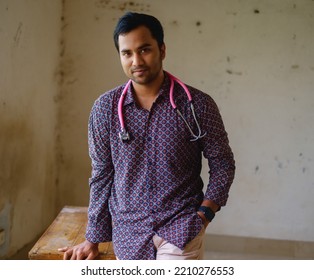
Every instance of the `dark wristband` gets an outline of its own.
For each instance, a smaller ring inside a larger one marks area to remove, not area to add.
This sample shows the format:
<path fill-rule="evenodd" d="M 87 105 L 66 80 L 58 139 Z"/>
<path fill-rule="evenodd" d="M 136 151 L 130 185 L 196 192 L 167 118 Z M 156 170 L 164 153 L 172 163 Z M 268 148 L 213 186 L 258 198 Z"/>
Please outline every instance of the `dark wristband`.
<path fill-rule="evenodd" d="M 200 206 L 198 210 L 198 211 L 202 212 L 208 221 L 212 221 L 215 216 L 215 214 L 211 209 L 211 208 L 204 206 Z"/>

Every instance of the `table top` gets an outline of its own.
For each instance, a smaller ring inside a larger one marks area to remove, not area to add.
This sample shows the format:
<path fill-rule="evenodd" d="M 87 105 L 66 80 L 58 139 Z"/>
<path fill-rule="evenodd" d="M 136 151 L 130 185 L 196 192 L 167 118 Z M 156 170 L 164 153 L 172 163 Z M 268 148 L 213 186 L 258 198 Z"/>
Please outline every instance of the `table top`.
<path fill-rule="evenodd" d="M 82 242 L 85 240 L 85 233 L 87 221 L 87 207 L 65 206 L 61 211 L 53 222 L 39 239 L 30 251 L 29 254 L 29 259 L 34 260 L 57 260 L 63 259 L 63 253 L 58 251 L 58 248 L 69 246 L 73 246 Z M 109 260 L 116 259 L 113 251 L 112 242 L 99 243 L 99 256 L 97 259 Z"/>

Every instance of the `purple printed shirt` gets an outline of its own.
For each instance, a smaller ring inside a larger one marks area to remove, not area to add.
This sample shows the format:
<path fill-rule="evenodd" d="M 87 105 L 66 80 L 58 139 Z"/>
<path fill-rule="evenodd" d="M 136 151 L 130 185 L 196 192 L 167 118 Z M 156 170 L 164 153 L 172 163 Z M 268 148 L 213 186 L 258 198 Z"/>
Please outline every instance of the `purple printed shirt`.
<path fill-rule="evenodd" d="M 86 233 L 86 239 L 94 243 L 113 241 L 115 253 L 119 259 L 155 259 L 155 251 L 152 239 L 155 234 L 163 238 L 181 249 L 199 233 L 203 225 L 196 211 L 204 199 L 209 199 L 221 206 L 225 205 L 228 198 L 228 193 L 234 177 L 235 168 L 233 155 L 218 107 L 210 96 L 194 88 L 188 86 L 192 96 L 196 114 L 202 131 L 206 136 L 194 142 L 190 142 L 191 134 L 183 121 L 171 105 L 169 98 L 170 81 L 167 75 L 157 97 L 150 111 L 140 108 L 135 101 L 131 85 L 124 100 L 123 111 L 125 125 L 131 137 L 130 141 L 122 143 L 119 137 L 120 127 L 118 115 L 118 104 L 124 85 L 118 87 L 100 96 L 95 102 L 90 114 L 89 127 L 89 151 L 92 162 L 92 174 L 90 180 L 90 202 L 88 212 L 88 223 Z M 197 128 L 184 90 L 175 83 L 174 101 L 195 132 Z M 203 193 L 203 182 L 200 176 L 202 164 L 202 155 L 207 159 L 210 171 L 208 185 Z"/>

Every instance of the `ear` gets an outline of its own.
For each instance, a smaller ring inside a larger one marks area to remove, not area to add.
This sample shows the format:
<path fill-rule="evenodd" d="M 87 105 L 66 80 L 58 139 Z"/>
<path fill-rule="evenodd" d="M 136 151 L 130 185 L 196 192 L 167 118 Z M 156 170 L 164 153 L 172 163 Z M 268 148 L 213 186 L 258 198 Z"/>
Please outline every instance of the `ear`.
<path fill-rule="evenodd" d="M 166 55 L 166 47 L 164 43 L 163 43 L 161 47 L 160 46 L 160 51 L 162 60 L 165 59 Z"/>

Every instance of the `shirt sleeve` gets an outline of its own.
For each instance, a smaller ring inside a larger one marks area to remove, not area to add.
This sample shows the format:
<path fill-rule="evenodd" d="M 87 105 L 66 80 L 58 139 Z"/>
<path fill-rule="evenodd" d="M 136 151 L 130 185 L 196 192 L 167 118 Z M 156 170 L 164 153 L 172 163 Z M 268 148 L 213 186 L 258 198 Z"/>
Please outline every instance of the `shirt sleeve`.
<path fill-rule="evenodd" d="M 112 223 L 111 216 L 109 211 L 108 202 L 113 182 L 114 172 L 114 168 L 112 162 L 108 127 L 106 124 L 106 116 L 105 103 L 98 99 L 95 103 L 91 111 L 88 127 L 88 137 L 89 153 L 92 164 L 92 172 L 90 180 L 89 178 L 90 192 L 90 201 L 88 211 L 88 222 L 85 236 L 87 240 L 93 243 L 108 242 L 112 240 Z"/>
<path fill-rule="evenodd" d="M 234 156 L 230 146 L 227 133 L 224 126 L 223 121 L 218 108 L 216 104 L 212 98 L 208 96 L 202 115 L 202 129 L 206 131 L 206 136 L 202 138 L 203 152 L 204 157 L 208 160 L 209 172 L 209 182 L 203 198 L 213 201 L 220 206 L 225 206 L 228 199 L 229 190 L 234 178 L 235 170 L 235 165 Z"/>

